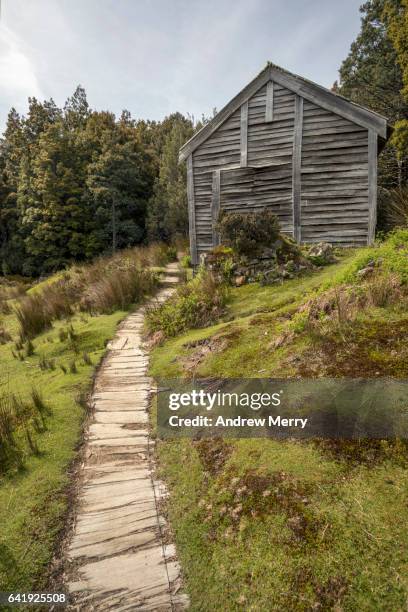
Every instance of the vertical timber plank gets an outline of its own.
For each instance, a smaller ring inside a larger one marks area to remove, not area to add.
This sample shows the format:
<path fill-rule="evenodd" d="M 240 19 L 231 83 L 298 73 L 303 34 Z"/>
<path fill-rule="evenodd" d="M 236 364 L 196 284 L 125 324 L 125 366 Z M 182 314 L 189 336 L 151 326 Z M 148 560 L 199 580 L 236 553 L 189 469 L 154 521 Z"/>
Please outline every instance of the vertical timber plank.
<path fill-rule="evenodd" d="M 240 167 L 247 167 L 247 143 L 248 121 L 248 100 L 241 105 L 240 135 Z"/>
<path fill-rule="evenodd" d="M 377 217 L 377 157 L 378 149 L 377 134 L 373 130 L 369 130 L 368 135 L 368 203 L 369 207 L 368 214 L 368 231 L 367 242 L 370 246 L 374 241 Z"/>
<path fill-rule="evenodd" d="M 267 85 L 266 96 L 265 122 L 272 122 L 273 120 L 273 115 L 274 93 L 274 85 L 273 81 L 268 81 Z"/>
<path fill-rule="evenodd" d="M 220 208 L 220 183 L 221 173 L 220 169 L 213 171 L 212 194 L 212 232 L 213 246 L 217 246 L 219 243 L 219 236 L 215 226 L 217 225 Z"/>
<path fill-rule="evenodd" d="M 293 215 L 293 235 L 296 242 L 301 243 L 301 174 L 302 142 L 303 116 L 303 98 L 296 94 L 295 103 L 295 119 L 293 141 L 292 174 L 292 193 Z"/>
<path fill-rule="evenodd" d="M 188 202 L 189 224 L 190 250 L 191 258 L 193 266 L 198 264 L 197 256 L 196 236 L 195 213 L 195 206 L 194 187 L 193 164 L 192 154 L 190 154 L 187 160 L 187 190 Z"/>

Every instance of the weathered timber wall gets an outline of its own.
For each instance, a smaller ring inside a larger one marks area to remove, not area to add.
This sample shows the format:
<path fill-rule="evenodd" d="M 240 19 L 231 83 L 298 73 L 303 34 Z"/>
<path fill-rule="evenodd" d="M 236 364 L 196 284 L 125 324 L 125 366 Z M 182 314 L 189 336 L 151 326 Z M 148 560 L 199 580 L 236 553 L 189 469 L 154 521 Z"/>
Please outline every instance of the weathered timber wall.
<path fill-rule="evenodd" d="M 367 244 L 369 211 L 368 198 L 368 131 L 355 124 L 308 101 L 304 101 L 301 167 L 301 240 L 305 242 L 314 242 L 323 240 L 344 245 L 360 244 Z"/>
<path fill-rule="evenodd" d="M 195 249 L 197 261 L 201 253 L 209 250 L 218 240 L 214 226 L 219 210 L 243 211 L 270 208 L 278 216 L 283 230 L 303 242 L 314 242 L 324 240 L 346 246 L 365 244 L 372 239 L 375 222 L 375 189 L 368 184 L 375 179 L 376 161 L 376 139 L 371 139 L 371 162 L 369 171 L 369 145 L 368 130 L 305 99 L 275 82 L 269 82 L 264 85 L 211 134 L 193 153 L 191 158 L 192 198 L 194 203 Z"/>
<path fill-rule="evenodd" d="M 193 164 L 195 211 L 196 239 L 198 256 L 212 248 L 213 244 L 212 201 L 213 171 L 223 168 L 240 167 L 240 122 L 241 114 L 239 109 L 213 133 L 193 154 Z"/>

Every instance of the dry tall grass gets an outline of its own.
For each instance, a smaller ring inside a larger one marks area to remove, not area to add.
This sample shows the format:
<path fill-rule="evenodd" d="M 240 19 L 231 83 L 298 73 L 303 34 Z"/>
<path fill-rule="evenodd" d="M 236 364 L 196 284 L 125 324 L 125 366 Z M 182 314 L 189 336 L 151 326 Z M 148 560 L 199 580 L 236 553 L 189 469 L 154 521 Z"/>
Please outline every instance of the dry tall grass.
<path fill-rule="evenodd" d="M 26 340 L 34 337 L 51 326 L 53 320 L 70 318 L 77 309 L 93 314 L 113 312 L 118 309 L 128 309 L 131 305 L 141 301 L 154 290 L 158 280 L 157 275 L 152 268 L 163 266 L 175 256 L 174 250 L 162 244 L 153 244 L 148 246 L 121 251 L 112 256 L 99 258 L 91 264 L 72 267 L 57 280 L 46 285 L 36 292 L 21 298 L 15 307 L 15 312 L 20 325 L 20 339 Z"/>
<path fill-rule="evenodd" d="M 404 227 L 408 226 L 408 187 L 403 187 L 387 192 L 385 204 L 385 209 L 387 222 L 390 227 Z"/>

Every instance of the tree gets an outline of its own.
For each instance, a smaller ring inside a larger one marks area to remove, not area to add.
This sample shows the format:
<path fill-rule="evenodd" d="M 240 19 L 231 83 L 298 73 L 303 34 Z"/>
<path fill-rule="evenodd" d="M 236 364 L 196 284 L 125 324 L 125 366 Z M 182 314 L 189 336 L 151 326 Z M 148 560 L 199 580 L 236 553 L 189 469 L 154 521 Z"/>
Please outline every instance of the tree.
<path fill-rule="evenodd" d="M 339 72 L 340 76 L 340 83 L 335 89 L 352 100 L 386 116 L 392 123 L 408 116 L 408 105 L 401 94 L 401 90 L 403 85 L 401 68 L 398 63 L 395 49 L 388 35 L 388 18 L 385 10 L 386 0 L 368 0 L 359 8 L 362 15 L 360 33 L 352 44 L 349 55 L 342 64 Z M 407 159 L 398 157 L 395 146 L 392 141 L 385 148 L 380 158 L 379 167 L 379 183 L 385 187 L 391 187 L 408 178 Z M 399 8 L 401 0 L 390 0 L 395 7 Z"/>
<path fill-rule="evenodd" d="M 153 177 L 150 171 L 148 155 L 137 140 L 135 128 L 127 121 L 121 120 L 111 133 L 106 132 L 101 153 L 88 168 L 87 185 L 93 198 L 96 209 L 96 217 L 103 222 L 106 232 L 104 237 L 98 227 L 94 229 L 103 242 L 109 234 L 113 252 L 118 247 L 132 246 L 141 242 L 144 237 L 146 204 L 152 192 Z"/>
<path fill-rule="evenodd" d="M 385 6 L 384 17 L 387 22 L 387 29 L 389 38 L 392 42 L 402 74 L 403 85 L 401 93 L 408 104 L 408 0 L 402 0 L 400 5 L 393 2 L 387 1 Z M 393 141 L 397 150 L 399 159 L 402 161 L 408 159 L 408 116 L 406 112 L 403 118 L 398 118 L 394 127 Z"/>
<path fill-rule="evenodd" d="M 20 165 L 26 146 L 22 119 L 13 107 L 8 115 L 5 133 L 0 145 L 0 250 L 1 274 L 15 274 L 21 272 L 25 253 L 24 243 L 20 231 L 20 225 L 19 212 L 17 204 L 17 194 L 19 178 Z"/>
<path fill-rule="evenodd" d="M 84 255 L 84 243 L 85 237 L 83 230 L 86 212 L 82 205 L 83 177 L 80 160 L 77 156 L 75 139 L 62 120 L 49 126 L 39 138 L 35 156 L 29 163 L 25 162 L 21 167 L 18 201 L 21 214 L 21 223 L 24 231 L 27 256 L 24 273 L 49 272 L 61 268 L 73 259 L 82 259 Z"/>
<path fill-rule="evenodd" d="M 61 110 L 52 99 L 42 102 L 30 97 L 27 116 L 20 116 L 14 109 L 10 111 L 4 136 L 0 143 L 0 274 L 24 274 L 34 276 L 61 268 L 71 262 L 89 259 L 108 250 L 135 245 L 146 239 L 146 216 L 155 195 L 151 217 L 163 201 L 165 208 L 156 216 L 157 236 L 164 219 L 170 235 L 186 231 L 185 168 L 178 165 L 178 148 L 192 134 L 192 122 L 176 112 L 162 122 L 148 121 L 135 121 L 125 109 L 117 120 L 109 111 L 96 112 L 89 107 L 84 89 L 79 85 Z"/>
<path fill-rule="evenodd" d="M 169 129 L 169 121 L 165 120 L 163 127 L 164 131 L 162 151 L 160 157 L 159 173 L 154 186 L 154 194 L 149 203 L 147 219 L 148 235 L 151 240 L 168 240 L 177 235 L 186 235 L 188 231 L 188 220 L 186 186 L 186 171 L 185 164 L 181 165 L 178 162 L 179 149 L 193 134 L 192 122 L 179 114 L 172 116 L 172 125 Z"/>

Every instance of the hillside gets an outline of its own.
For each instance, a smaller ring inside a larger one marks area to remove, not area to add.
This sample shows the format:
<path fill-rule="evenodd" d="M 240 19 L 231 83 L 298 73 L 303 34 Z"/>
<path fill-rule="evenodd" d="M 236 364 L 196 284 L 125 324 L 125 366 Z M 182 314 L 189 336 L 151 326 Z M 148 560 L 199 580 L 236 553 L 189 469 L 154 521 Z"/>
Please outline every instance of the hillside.
<path fill-rule="evenodd" d="M 56 578 L 60 568 L 50 565 L 53 555 L 58 552 L 59 539 L 67 527 L 66 518 L 75 481 L 73 477 L 82 441 L 81 434 L 89 414 L 88 397 L 94 373 L 118 324 L 134 306 L 156 290 L 158 274 L 172 254 L 167 247 L 154 246 L 123 251 L 112 257 L 101 258 L 86 266 L 74 266 L 31 286 L 15 280 L 4 282 L 0 286 L 0 458 L 0 580 L 2 590 L 44 590 L 51 580 Z"/>
<path fill-rule="evenodd" d="M 251 610 L 404 609 L 407 595 L 406 560 L 408 551 L 407 454 L 405 442 L 369 441 L 323 441 L 227 440 L 217 439 L 192 442 L 188 440 L 158 442 L 157 451 L 160 473 L 171 489 L 167 507 L 193 610 Z M 227 309 L 214 325 L 184 332 L 163 342 L 152 352 L 151 373 L 157 378 L 184 376 L 249 377 L 390 376 L 406 378 L 408 374 L 407 310 L 408 232 L 401 229 L 377 247 L 344 252 L 339 262 L 279 285 L 260 287 L 257 283 L 231 289 Z"/>

